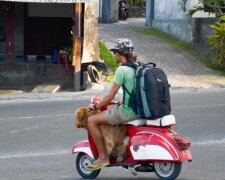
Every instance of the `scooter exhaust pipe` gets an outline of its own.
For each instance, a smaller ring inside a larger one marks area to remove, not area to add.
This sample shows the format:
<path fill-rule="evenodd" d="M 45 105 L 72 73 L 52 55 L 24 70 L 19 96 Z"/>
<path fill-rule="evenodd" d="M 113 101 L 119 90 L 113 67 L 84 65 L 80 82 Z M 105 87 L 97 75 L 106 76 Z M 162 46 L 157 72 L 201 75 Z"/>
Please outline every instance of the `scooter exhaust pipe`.
<path fill-rule="evenodd" d="M 137 176 L 137 173 L 132 167 L 128 166 L 123 166 L 122 169 L 127 172 L 128 172 L 134 176 Z"/>

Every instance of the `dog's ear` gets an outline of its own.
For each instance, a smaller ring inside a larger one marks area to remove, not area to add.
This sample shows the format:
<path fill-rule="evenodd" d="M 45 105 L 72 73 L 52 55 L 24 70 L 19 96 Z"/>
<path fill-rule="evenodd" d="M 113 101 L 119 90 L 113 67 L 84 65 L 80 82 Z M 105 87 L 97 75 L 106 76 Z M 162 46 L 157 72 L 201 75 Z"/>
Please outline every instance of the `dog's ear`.
<path fill-rule="evenodd" d="M 79 128 L 86 128 L 86 130 L 88 126 L 87 123 L 88 113 L 88 109 L 85 107 L 80 107 L 82 108 L 78 108 L 75 113 L 76 117 L 75 122 L 74 122 L 76 127 Z"/>
<path fill-rule="evenodd" d="M 83 107 L 79 108 L 78 108 L 75 113 L 75 114 L 78 120 L 79 118 L 79 120 L 83 119 L 83 118 L 87 113 L 87 108 Z"/>

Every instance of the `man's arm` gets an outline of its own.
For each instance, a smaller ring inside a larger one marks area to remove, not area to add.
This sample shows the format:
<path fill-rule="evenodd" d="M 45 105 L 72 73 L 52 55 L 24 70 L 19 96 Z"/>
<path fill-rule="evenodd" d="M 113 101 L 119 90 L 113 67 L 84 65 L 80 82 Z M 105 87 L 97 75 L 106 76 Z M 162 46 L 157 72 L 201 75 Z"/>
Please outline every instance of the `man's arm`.
<path fill-rule="evenodd" d="M 98 104 L 97 102 L 96 108 L 100 108 L 105 106 L 106 105 L 112 100 L 113 100 L 117 92 L 120 88 L 120 85 L 119 85 L 115 83 L 114 82 L 110 90 L 107 95 L 102 98 Z"/>

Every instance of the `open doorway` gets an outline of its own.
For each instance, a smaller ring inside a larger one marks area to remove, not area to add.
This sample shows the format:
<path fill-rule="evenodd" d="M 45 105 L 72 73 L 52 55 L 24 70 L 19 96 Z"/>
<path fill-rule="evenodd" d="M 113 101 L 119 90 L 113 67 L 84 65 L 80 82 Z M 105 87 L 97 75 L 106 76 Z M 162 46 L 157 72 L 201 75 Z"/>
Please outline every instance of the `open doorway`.
<path fill-rule="evenodd" d="M 28 60 L 38 55 L 42 55 L 48 57 L 50 57 L 55 49 L 64 49 L 72 46 L 72 38 L 71 31 L 74 24 L 73 17 L 73 10 L 74 4 L 37 4 L 29 3 L 26 7 L 26 14 L 24 24 L 24 42 L 25 54 L 28 55 Z"/>

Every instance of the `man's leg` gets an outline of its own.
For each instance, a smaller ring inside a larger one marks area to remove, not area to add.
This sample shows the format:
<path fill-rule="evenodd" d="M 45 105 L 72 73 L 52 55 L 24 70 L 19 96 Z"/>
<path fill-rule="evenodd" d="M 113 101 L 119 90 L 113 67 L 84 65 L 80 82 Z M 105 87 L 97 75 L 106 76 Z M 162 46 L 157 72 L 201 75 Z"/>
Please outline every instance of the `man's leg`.
<path fill-rule="evenodd" d="M 98 151 L 99 155 L 98 160 L 97 158 L 96 162 L 101 163 L 109 163 L 109 158 L 106 151 L 102 134 L 99 127 L 99 124 L 109 124 L 108 120 L 107 122 L 107 117 L 105 113 L 106 112 L 101 112 L 101 113 L 94 115 L 88 118 L 88 125 L 90 132 L 91 135 L 94 141 Z"/>

